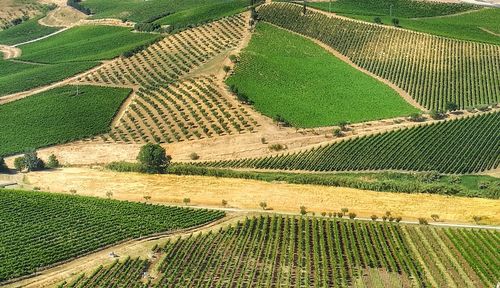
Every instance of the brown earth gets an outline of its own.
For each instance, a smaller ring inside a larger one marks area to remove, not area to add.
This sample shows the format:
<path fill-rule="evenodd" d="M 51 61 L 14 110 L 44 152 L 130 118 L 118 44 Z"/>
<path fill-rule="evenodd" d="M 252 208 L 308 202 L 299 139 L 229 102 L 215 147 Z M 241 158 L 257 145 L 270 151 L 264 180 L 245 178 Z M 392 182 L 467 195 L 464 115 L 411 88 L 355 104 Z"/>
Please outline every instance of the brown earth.
<path fill-rule="evenodd" d="M 3 53 L 3 59 L 7 60 L 8 59 L 20 57 L 22 52 L 21 49 L 15 47 L 4 45 L 0 45 L 0 52 Z"/>
<path fill-rule="evenodd" d="M 150 195 L 153 203 L 180 205 L 185 197 L 191 198 L 191 204 L 206 207 L 220 207 L 222 199 L 226 200 L 230 207 L 242 209 L 259 209 L 259 203 L 263 201 L 276 212 L 287 212 L 298 213 L 300 206 L 305 205 L 310 212 L 334 212 L 346 207 L 359 216 L 367 218 L 374 214 L 380 216 L 388 210 L 406 220 L 414 220 L 420 217 L 428 217 L 432 214 L 439 214 L 441 221 L 455 223 L 473 223 L 472 216 L 477 215 L 485 217 L 484 224 L 500 225 L 500 200 L 456 197 L 425 194 L 414 194 L 379 192 L 347 188 L 262 182 L 261 181 L 197 176 L 151 175 L 132 173 L 120 173 L 87 168 L 66 168 L 53 171 L 36 172 L 25 175 L 26 186 L 39 188 L 45 191 L 68 193 L 72 189 L 76 190 L 78 195 L 105 197 L 107 192 L 112 192 L 115 200 L 143 201 L 144 195 Z"/>

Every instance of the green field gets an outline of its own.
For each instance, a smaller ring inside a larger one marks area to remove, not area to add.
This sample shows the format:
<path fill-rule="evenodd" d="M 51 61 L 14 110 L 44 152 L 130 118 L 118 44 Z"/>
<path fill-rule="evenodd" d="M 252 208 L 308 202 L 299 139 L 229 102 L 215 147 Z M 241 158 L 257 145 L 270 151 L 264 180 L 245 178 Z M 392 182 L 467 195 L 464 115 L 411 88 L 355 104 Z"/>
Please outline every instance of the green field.
<path fill-rule="evenodd" d="M 216 162 L 208 165 L 219 167 L 266 169 L 287 170 L 336 171 L 371 170 L 438 171 L 444 173 L 454 173 L 458 174 L 475 173 L 497 168 L 500 164 L 500 144 L 498 140 L 500 136 L 500 112 L 484 115 L 426 125 L 346 140 L 336 143 L 297 153 L 254 159 Z"/>
<path fill-rule="evenodd" d="M 0 31 L 0 44 L 9 45 L 13 45 L 25 42 L 31 40 L 39 38 L 55 32 L 61 28 L 54 27 L 49 27 L 38 24 L 38 20 L 42 17 L 36 17 L 20 24 L 12 27 L 8 29 Z"/>
<path fill-rule="evenodd" d="M 112 119 L 120 105 L 130 93 L 129 89 L 90 86 L 79 86 L 77 95 L 77 86 L 64 86 L 0 106 L 0 144 L 0 155 L 9 155 L 27 150 L 76 140 L 107 132 Z"/>
<path fill-rule="evenodd" d="M 160 273 L 150 287 L 351 287 L 357 288 L 424 287 L 494 287 L 500 274 L 498 267 L 499 250 L 495 248 L 500 236 L 498 231 L 427 227 L 415 225 L 361 221 L 322 217 L 290 217 L 277 215 L 250 218 L 215 232 L 203 233 L 168 241 L 163 247 L 158 247 L 154 251 L 160 258 L 159 266 L 154 266 Z M 116 281 L 123 284 L 122 279 L 128 279 L 131 287 L 142 287 L 141 275 L 152 263 L 148 261 L 126 259 L 123 263 L 115 263 L 109 267 L 99 268 L 94 275 L 79 278 L 71 283 L 76 285 L 66 287 L 95 287 L 104 285 L 104 277 L 108 283 Z M 130 267 L 130 275 L 125 267 Z"/>
<path fill-rule="evenodd" d="M 132 33 L 128 28 L 108 26 L 80 26 L 68 30 L 49 38 L 36 42 L 20 46 L 23 52 L 21 60 L 43 63 L 54 63 L 103 60 L 110 59 L 120 55 L 121 53 L 150 42 L 160 36 L 146 33 Z"/>
<path fill-rule="evenodd" d="M 361 67 L 381 77 L 390 81 L 409 93 L 411 97 L 428 110 L 445 110 L 447 102 L 452 102 L 462 109 L 472 106 L 489 105 L 500 102 L 500 46 L 445 38 L 403 29 L 389 29 L 382 25 L 375 25 L 343 18 L 332 18 L 318 12 L 309 11 L 304 17 L 301 6 L 287 3 L 273 3 L 259 8 L 259 16 L 262 20 L 316 39 L 335 49 Z"/>
<path fill-rule="evenodd" d="M 148 1 L 138 0 L 88 0 L 81 2 L 82 6 L 90 8 L 94 18 L 112 18 L 127 19 L 136 22 L 146 22 L 158 17 L 160 15 L 167 12 L 174 13 L 179 13 L 185 10 L 195 9 L 191 12 L 196 12 L 198 6 L 199 7 L 210 5 L 234 2 L 236 0 L 185 0 L 181 1 L 175 0 L 152 0 Z M 204 10 L 202 9 L 197 12 L 201 12 Z M 248 0 L 248 5 L 250 4 L 250 0 Z"/>
<path fill-rule="evenodd" d="M 246 95 L 255 102 L 255 108 L 271 118 L 279 114 L 293 125 L 299 127 L 313 127 L 334 125 L 341 121 L 359 122 L 405 115 L 418 111 L 407 103 L 393 90 L 388 86 L 348 65 L 311 41 L 302 37 L 264 23 L 259 23 L 256 32 L 249 45 L 243 52 L 241 56 L 241 62 L 237 66 L 234 73 L 226 82 L 230 85 L 235 85 L 241 93 Z"/>
<path fill-rule="evenodd" d="M 5 60 L 0 59 L 0 97 L 6 95 L 23 91 L 63 80 L 74 75 L 85 71 L 97 65 L 97 62 L 60 63 L 61 64 L 42 65 L 23 63 Z"/>
<path fill-rule="evenodd" d="M 206 22 L 243 12 L 249 4 L 249 0 L 234 0 L 230 1 L 226 1 L 221 3 L 213 3 L 205 5 L 197 6 L 169 15 L 154 22 L 162 25 L 172 25 L 176 29 L 185 27 L 191 24 L 197 24 Z"/>
<path fill-rule="evenodd" d="M 416 31 L 465 40 L 484 42 L 496 44 L 500 44 L 500 37 L 483 30 L 485 29 L 499 35 L 500 31 L 500 9 L 481 9 L 480 7 L 467 4 L 453 4 L 426 2 L 420 2 L 414 9 L 410 8 L 408 4 L 419 2 L 414 1 L 403 0 L 389 1 L 377 1 L 341 0 L 332 2 L 331 11 L 341 15 L 369 22 L 373 22 L 375 17 L 380 17 L 385 25 L 392 25 L 392 18 L 398 18 L 402 28 Z M 330 7 L 328 2 L 323 2 L 319 3 L 310 3 L 311 7 L 318 8 L 326 11 L 330 11 Z M 458 13 L 471 10 L 476 10 L 476 12 L 443 17 L 438 16 Z M 393 5 L 392 16 L 390 16 L 390 8 L 391 4 Z"/>
<path fill-rule="evenodd" d="M 140 203 L 125 202 L 89 197 L 73 196 L 40 192 L 31 192 L 0 189 L 0 222 L 2 226 L 0 233 L 0 247 L 2 248 L 0 256 L 0 281 L 33 273 L 39 268 L 94 251 L 105 246 L 127 239 L 138 238 L 156 233 L 175 230 L 203 224 L 223 217 L 224 213 L 200 209 L 196 210 L 173 207 L 151 205 Z"/>

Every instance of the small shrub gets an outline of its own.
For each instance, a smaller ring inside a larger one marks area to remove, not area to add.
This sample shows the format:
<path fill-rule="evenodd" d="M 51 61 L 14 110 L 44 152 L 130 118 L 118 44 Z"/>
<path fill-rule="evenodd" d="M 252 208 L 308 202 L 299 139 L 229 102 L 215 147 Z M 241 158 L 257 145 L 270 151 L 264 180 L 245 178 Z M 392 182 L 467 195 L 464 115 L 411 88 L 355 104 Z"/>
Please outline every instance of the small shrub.
<path fill-rule="evenodd" d="M 461 183 L 461 179 L 460 177 L 456 175 L 451 175 L 453 176 L 449 176 L 449 183 L 452 184 L 459 184 Z"/>
<path fill-rule="evenodd" d="M 419 224 L 424 225 L 428 225 L 428 223 L 427 219 L 423 218 L 418 218 L 418 220 Z"/>
<path fill-rule="evenodd" d="M 3 157 L 0 157 L 0 172 L 7 172 L 8 170 L 8 168 Z"/>
<path fill-rule="evenodd" d="M 151 196 L 149 195 L 144 195 L 143 197 L 147 203 L 149 200 L 151 200 Z"/>
<path fill-rule="evenodd" d="M 382 21 L 381 17 L 375 17 L 374 20 L 375 23 L 378 24 L 383 24 Z"/>
<path fill-rule="evenodd" d="M 355 214 L 357 213 L 350 212 L 348 215 L 350 219 L 355 219 L 357 215 Z"/>
<path fill-rule="evenodd" d="M 489 109 L 489 105 L 483 104 L 485 105 L 480 105 L 476 106 L 476 109 L 482 112 L 488 111 Z"/>
<path fill-rule="evenodd" d="M 50 169 L 54 169 L 60 167 L 60 164 L 57 158 L 54 154 L 51 154 L 49 157 L 46 167 Z"/>
<path fill-rule="evenodd" d="M 323 217 L 327 216 L 326 215 L 326 212 L 322 212 L 321 215 Z"/>
<path fill-rule="evenodd" d="M 430 114 L 429 114 L 432 119 L 436 120 L 440 120 L 446 118 L 446 114 L 440 111 L 434 110 L 430 111 Z"/>
<path fill-rule="evenodd" d="M 287 148 L 283 145 L 278 143 L 276 144 L 272 144 L 268 146 L 269 150 L 274 151 L 281 151 L 286 149 Z"/>
<path fill-rule="evenodd" d="M 300 206 L 300 214 L 303 216 L 307 214 L 307 210 L 305 206 Z"/>
<path fill-rule="evenodd" d="M 476 224 L 480 224 L 479 223 L 483 218 L 484 217 L 480 216 L 475 215 L 472 217 L 473 219 Z"/>
<path fill-rule="evenodd" d="M 333 133 L 332 131 L 333 136 L 338 137 L 343 137 L 344 135 L 341 129 L 337 128 L 333 129 Z"/>
<path fill-rule="evenodd" d="M 111 198 L 113 197 L 113 192 L 109 191 L 106 192 L 106 197 L 110 199 Z"/>
<path fill-rule="evenodd" d="M 267 141 L 265 137 L 262 137 L 261 140 L 262 145 L 263 144 L 267 144 Z"/>
<path fill-rule="evenodd" d="M 436 222 L 439 220 L 439 215 L 437 214 L 432 214 L 431 217 L 435 223 Z"/>
<path fill-rule="evenodd" d="M 396 27 L 400 27 L 400 22 L 398 18 L 393 18 L 392 20 L 392 24 Z"/>
<path fill-rule="evenodd" d="M 418 173 L 417 175 L 417 179 L 422 182 L 427 183 L 432 183 L 439 180 L 442 176 L 439 172 L 435 171 L 429 171 L 431 172 L 426 172 Z"/>
<path fill-rule="evenodd" d="M 370 217 L 372 221 L 376 221 L 378 218 L 379 217 L 375 215 L 371 215 L 371 217 Z"/>
<path fill-rule="evenodd" d="M 197 160 L 201 157 L 196 153 L 194 152 L 189 155 L 189 156 L 191 160 Z"/>
<path fill-rule="evenodd" d="M 259 205 L 263 210 L 266 210 L 267 206 L 267 203 L 265 202 L 260 202 Z"/>
<path fill-rule="evenodd" d="M 395 218 L 395 222 L 398 223 L 403 219 L 401 218 L 403 217 L 399 216 Z"/>
<path fill-rule="evenodd" d="M 447 102 L 445 106 L 446 110 L 447 111 L 452 112 L 458 110 L 459 106 L 455 103 L 453 102 Z"/>
<path fill-rule="evenodd" d="M 413 122 L 421 122 L 425 121 L 425 117 L 420 113 L 414 113 L 410 115 L 408 119 Z"/>
<path fill-rule="evenodd" d="M 491 183 L 487 182 L 482 181 L 484 182 L 479 182 L 478 184 L 478 188 L 482 190 L 485 189 L 486 189 L 491 185 L 489 184 Z"/>
<path fill-rule="evenodd" d="M 225 207 L 229 204 L 228 203 L 227 201 L 223 199 L 221 202 L 222 206 Z"/>

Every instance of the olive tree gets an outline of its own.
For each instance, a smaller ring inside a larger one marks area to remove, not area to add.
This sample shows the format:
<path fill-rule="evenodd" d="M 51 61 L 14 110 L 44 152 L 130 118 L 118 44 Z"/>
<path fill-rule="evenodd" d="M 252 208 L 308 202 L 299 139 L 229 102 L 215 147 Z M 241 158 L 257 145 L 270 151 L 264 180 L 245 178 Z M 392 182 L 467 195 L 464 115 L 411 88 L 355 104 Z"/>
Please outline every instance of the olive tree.
<path fill-rule="evenodd" d="M 152 174 L 159 173 L 164 173 L 167 169 L 171 161 L 171 157 L 167 155 L 165 149 L 158 144 L 152 144 L 150 143 L 143 146 L 138 154 L 137 159 L 141 163 L 141 168 L 144 172 Z"/>

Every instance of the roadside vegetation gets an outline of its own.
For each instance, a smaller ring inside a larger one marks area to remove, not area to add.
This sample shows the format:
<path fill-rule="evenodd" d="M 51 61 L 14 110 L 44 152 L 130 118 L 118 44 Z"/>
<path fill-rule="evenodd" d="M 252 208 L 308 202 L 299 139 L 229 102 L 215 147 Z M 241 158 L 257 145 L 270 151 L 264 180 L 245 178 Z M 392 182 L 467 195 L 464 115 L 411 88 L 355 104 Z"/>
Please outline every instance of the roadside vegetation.
<path fill-rule="evenodd" d="M 496 112 L 462 119 L 442 122 L 378 134 L 363 137 L 353 138 L 301 152 L 290 154 L 284 154 L 253 159 L 233 160 L 204 163 L 208 166 L 227 168 L 246 168 L 284 170 L 336 171 L 402 170 L 409 171 L 437 171 L 442 173 L 457 174 L 478 173 L 486 170 L 499 168 L 500 158 L 498 153 L 500 132 L 500 113 Z"/>
<path fill-rule="evenodd" d="M 341 0 L 337 1 L 333 1 L 331 5 L 327 2 L 314 2 L 308 3 L 309 6 L 352 18 L 369 22 L 375 22 L 376 17 L 385 25 L 395 25 L 401 28 L 448 37 L 465 40 L 500 44 L 500 38 L 491 33 L 500 33 L 500 29 L 497 24 L 500 18 L 500 9 L 490 8 L 491 9 L 464 3 L 443 3 L 427 1 L 394 0 L 388 1 L 372 1 Z M 397 18 L 397 23 L 392 20 Z"/>
<path fill-rule="evenodd" d="M 29 149 L 35 149 L 41 147 L 73 141 L 98 134 L 107 132 L 113 117 L 121 104 L 130 93 L 130 89 L 88 86 L 66 86 L 58 88 L 0 106 L 0 144 L 0 155 L 4 156 L 23 152 Z"/>
<path fill-rule="evenodd" d="M 387 85 L 356 69 L 333 55 L 310 40 L 264 23 L 259 23 L 249 45 L 243 52 L 234 72 L 226 82 L 231 86 L 236 94 L 243 95 L 254 103 L 255 108 L 264 114 L 272 118 L 282 117 L 281 122 L 287 122 L 294 126 L 305 127 L 332 126 L 344 120 L 352 122 L 358 122 L 409 115 L 418 111 L 399 96 L 397 92 Z"/>
<path fill-rule="evenodd" d="M 141 203 L 123 202 L 105 199 L 38 192 L 32 192 L 0 189 L 0 219 L 2 226 L 0 233 L 0 243 L 3 248 L 2 257 L 0 257 L 0 282 L 9 279 L 33 273 L 39 269 L 55 263 L 97 250 L 108 245 L 117 243 L 124 240 L 143 237 L 156 233 L 172 231 L 208 223 L 224 216 L 224 212 L 199 209 L 195 210 L 175 207 L 159 206 Z M 112 194 L 107 197 L 112 198 Z"/>

